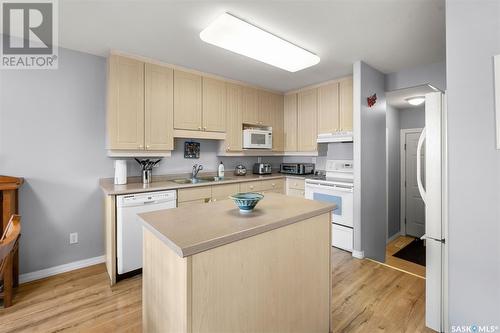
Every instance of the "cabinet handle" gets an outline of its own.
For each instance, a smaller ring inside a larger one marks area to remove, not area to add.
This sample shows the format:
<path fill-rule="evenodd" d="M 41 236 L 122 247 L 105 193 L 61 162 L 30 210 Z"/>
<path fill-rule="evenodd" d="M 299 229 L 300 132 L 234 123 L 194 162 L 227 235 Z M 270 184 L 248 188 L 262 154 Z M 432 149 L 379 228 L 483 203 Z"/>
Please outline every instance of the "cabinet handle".
<path fill-rule="evenodd" d="M 215 198 L 211 200 L 214 202 L 216 202 L 218 200 Z"/>
<path fill-rule="evenodd" d="M 271 184 L 273 188 L 274 187 L 277 185 L 273 183 Z"/>
<path fill-rule="evenodd" d="M 198 130 L 201 130 L 203 128 L 199 127 L 198 126 Z"/>
<path fill-rule="evenodd" d="M 150 149 L 150 146 L 148 145 L 146 145 L 146 149 Z"/>
<path fill-rule="evenodd" d="M 205 127 L 203 127 L 203 129 L 205 132 L 207 128 Z"/>
<path fill-rule="evenodd" d="M 142 149 L 144 147 L 141 145 L 139 145 L 138 148 Z"/>

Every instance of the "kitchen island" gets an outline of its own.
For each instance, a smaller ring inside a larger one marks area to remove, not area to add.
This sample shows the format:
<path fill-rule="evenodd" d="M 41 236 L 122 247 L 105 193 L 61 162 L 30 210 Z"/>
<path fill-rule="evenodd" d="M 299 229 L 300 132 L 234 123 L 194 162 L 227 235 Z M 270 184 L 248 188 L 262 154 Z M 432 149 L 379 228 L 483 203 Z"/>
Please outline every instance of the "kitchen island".
<path fill-rule="evenodd" d="M 293 197 L 268 193 L 252 213 L 242 214 L 231 200 L 139 214 L 143 222 L 144 239 L 143 260 L 143 332 L 328 332 L 330 327 L 331 267 L 330 262 L 331 238 L 331 213 L 334 205 Z"/>

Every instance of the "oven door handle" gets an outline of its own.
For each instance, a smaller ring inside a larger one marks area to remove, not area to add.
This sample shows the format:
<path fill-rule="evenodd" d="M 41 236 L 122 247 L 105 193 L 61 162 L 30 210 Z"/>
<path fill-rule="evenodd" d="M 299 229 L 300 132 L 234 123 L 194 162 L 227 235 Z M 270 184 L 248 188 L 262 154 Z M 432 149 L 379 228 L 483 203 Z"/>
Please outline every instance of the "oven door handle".
<path fill-rule="evenodd" d="M 330 189 L 338 191 L 347 192 L 353 193 L 353 189 L 349 187 L 343 187 L 336 185 L 329 185 L 317 183 L 306 183 L 306 188 L 310 188 L 323 189 Z"/>

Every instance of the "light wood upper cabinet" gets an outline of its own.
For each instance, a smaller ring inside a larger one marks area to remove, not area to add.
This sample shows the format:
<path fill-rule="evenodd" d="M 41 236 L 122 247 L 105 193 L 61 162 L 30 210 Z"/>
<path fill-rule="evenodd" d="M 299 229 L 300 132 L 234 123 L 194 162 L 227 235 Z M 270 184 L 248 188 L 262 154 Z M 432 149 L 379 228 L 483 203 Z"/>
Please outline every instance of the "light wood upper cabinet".
<path fill-rule="evenodd" d="M 317 89 L 310 89 L 298 93 L 298 124 L 297 128 L 298 136 L 298 151 L 317 151 Z"/>
<path fill-rule="evenodd" d="M 243 123 L 254 124 L 259 124 L 258 99 L 258 92 L 256 89 L 248 87 L 244 87 L 242 93 L 242 111 Z"/>
<path fill-rule="evenodd" d="M 273 151 L 284 151 L 284 99 L 283 95 L 276 94 L 272 94 L 272 119 L 271 124 L 273 132 Z"/>
<path fill-rule="evenodd" d="M 284 151 L 297 151 L 297 95 L 296 93 L 287 95 L 284 96 Z"/>
<path fill-rule="evenodd" d="M 167 67 L 153 64 L 145 63 L 145 146 L 146 150 L 173 150 L 173 70 Z"/>
<path fill-rule="evenodd" d="M 202 110 L 203 130 L 207 131 L 222 132 L 226 132 L 226 82 L 209 78 L 203 76 L 203 99 Z"/>
<path fill-rule="evenodd" d="M 266 91 L 258 90 L 258 124 L 262 126 L 272 126 L 274 107 L 273 94 Z"/>
<path fill-rule="evenodd" d="M 226 136 L 225 147 L 226 151 L 242 151 L 242 94 L 243 88 L 237 85 L 228 83 L 226 92 L 227 94 L 226 117 Z"/>
<path fill-rule="evenodd" d="M 197 130 L 202 130 L 202 77 L 199 75 L 178 70 L 174 70 L 174 129 Z"/>
<path fill-rule="evenodd" d="M 351 76 L 350 78 L 340 81 L 340 131 L 352 131 L 353 127 L 353 80 Z"/>
<path fill-rule="evenodd" d="M 119 150 L 135 150 L 144 148 L 144 62 L 115 55 L 109 57 L 108 94 L 108 107 L 107 118 L 109 148 Z"/>
<path fill-rule="evenodd" d="M 339 131 L 340 126 L 339 107 L 339 82 L 329 83 L 329 84 L 318 87 L 318 134 L 325 133 L 330 133 Z"/>

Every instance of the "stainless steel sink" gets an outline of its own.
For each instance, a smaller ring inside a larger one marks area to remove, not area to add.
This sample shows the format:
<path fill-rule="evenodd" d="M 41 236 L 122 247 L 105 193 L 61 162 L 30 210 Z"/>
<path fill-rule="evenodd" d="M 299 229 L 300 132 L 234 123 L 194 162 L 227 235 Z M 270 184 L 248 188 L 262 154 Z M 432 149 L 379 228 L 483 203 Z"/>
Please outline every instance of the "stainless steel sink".
<path fill-rule="evenodd" d="M 172 181 L 179 184 L 193 184 L 209 182 L 213 182 L 222 181 L 217 177 L 211 176 L 213 177 L 206 177 L 186 178 L 176 179 L 172 180 Z M 228 180 L 230 178 L 224 178 L 224 180 Z"/>

